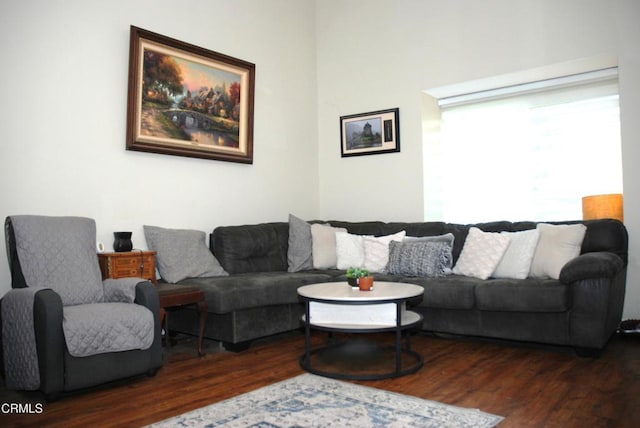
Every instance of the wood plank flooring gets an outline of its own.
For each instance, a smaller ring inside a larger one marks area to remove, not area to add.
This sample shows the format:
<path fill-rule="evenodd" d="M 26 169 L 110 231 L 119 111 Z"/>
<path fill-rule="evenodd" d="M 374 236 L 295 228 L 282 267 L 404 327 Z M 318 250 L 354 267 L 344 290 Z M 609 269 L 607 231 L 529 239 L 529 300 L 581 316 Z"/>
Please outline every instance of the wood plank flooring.
<path fill-rule="evenodd" d="M 416 374 L 390 380 L 357 382 L 365 385 L 459 406 L 478 409 L 506 417 L 499 427 L 640 427 L 640 337 L 614 337 L 603 355 L 597 359 L 579 358 L 567 349 L 544 349 L 510 344 L 418 335 L 412 339 L 412 347 L 424 356 L 424 367 Z M 17 415 L 0 412 L 0 427 L 136 427 L 151 423 L 304 373 L 297 362 L 304 349 L 303 335 L 297 332 L 263 340 L 254 344 L 249 350 L 236 354 L 220 350 L 217 342 L 207 342 L 207 356 L 200 358 L 196 355 L 194 339 L 186 337 L 170 351 L 167 362 L 155 377 L 132 379 L 67 397 L 52 403 L 45 403 L 42 414 Z M 5 403 L 44 403 L 38 393 L 17 393 L 0 389 L 0 403 L 6 411 Z M 320 344 L 325 336 L 313 334 L 314 345 Z"/>

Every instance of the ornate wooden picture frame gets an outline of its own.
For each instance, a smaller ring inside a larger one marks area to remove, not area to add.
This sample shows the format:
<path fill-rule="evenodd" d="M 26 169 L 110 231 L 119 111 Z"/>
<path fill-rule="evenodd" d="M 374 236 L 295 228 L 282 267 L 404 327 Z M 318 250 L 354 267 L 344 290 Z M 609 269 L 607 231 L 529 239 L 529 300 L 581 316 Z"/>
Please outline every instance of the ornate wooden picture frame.
<path fill-rule="evenodd" d="M 131 26 L 126 149 L 131 150 L 253 164 L 253 132 L 255 65 L 251 63 Z"/>

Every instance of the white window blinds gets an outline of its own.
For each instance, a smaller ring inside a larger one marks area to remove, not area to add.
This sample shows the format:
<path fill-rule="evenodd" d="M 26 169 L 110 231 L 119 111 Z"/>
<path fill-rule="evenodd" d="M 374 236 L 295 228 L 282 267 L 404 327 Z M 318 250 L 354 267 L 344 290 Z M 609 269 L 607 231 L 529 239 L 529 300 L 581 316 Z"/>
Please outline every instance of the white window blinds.
<path fill-rule="evenodd" d="M 440 206 L 435 208 L 446 222 L 463 223 L 503 220 L 532 220 L 541 221 L 581 219 L 581 197 L 595 193 L 622 193 L 622 173 L 617 76 L 617 69 L 608 69 L 595 72 L 439 100 L 441 108 L 441 152 L 449 174 L 443 175 Z"/>

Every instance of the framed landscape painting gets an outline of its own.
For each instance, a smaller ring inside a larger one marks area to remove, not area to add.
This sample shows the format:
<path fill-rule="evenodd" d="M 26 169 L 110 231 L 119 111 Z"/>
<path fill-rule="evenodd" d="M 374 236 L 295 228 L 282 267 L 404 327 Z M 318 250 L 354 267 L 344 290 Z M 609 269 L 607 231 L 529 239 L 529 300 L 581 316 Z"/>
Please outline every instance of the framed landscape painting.
<path fill-rule="evenodd" d="M 132 150 L 253 164 L 253 130 L 255 65 L 251 63 L 131 26 L 126 149 Z"/>
<path fill-rule="evenodd" d="M 400 152 L 399 125 L 399 108 L 391 109 L 345 116 L 340 116 L 341 138 L 341 157 L 386 153 L 395 152 Z"/>

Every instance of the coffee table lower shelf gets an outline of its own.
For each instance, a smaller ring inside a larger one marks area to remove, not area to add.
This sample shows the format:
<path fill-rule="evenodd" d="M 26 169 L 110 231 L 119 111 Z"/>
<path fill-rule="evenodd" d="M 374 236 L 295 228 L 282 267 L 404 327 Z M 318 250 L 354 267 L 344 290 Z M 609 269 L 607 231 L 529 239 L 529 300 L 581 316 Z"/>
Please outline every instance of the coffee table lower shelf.
<path fill-rule="evenodd" d="M 393 378 L 403 376 L 417 372 L 423 365 L 423 357 L 411 349 L 402 348 L 399 356 L 395 345 L 380 344 L 375 341 L 362 338 L 348 339 L 341 341 L 333 341 L 330 336 L 329 344 L 309 351 L 308 359 L 306 353 L 300 357 L 300 366 L 310 373 L 331 378 L 347 380 L 377 380 Z"/>
<path fill-rule="evenodd" d="M 401 304 L 397 303 L 397 317 L 398 323 L 394 326 L 390 326 L 335 324 L 313 324 L 308 322 L 309 302 L 305 304 L 307 313 L 301 318 L 305 325 L 305 353 L 300 358 L 300 367 L 313 374 L 337 379 L 352 380 L 379 380 L 399 377 L 417 372 L 424 365 L 422 356 L 410 348 L 410 338 L 411 330 L 420 326 L 422 322 L 422 316 L 412 311 L 404 311 Z M 314 349 L 311 348 L 311 329 L 328 332 L 328 344 Z M 374 335 L 394 335 L 394 345 L 381 345 L 379 341 L 369 340 L 361 336 L 366 335 L 370 337 Z M 335 334 L 344 335 L 344 340 L 339 340 Z"/>

